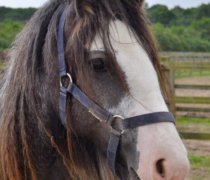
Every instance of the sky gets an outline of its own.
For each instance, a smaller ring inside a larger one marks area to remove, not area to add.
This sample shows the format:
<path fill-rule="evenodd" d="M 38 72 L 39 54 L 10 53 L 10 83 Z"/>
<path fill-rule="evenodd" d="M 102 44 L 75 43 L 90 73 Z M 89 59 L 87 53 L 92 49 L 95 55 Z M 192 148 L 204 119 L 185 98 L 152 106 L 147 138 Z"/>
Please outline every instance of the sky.
<path fill-rule="evenodd" d="M 169 0 L 145 0 L 149 5 L 150 6 L 151 6 L 158 3 L 158 4 L 162 4 L 166 5 L 170 8 L 172 8 L 177 5 L 178 5 L 184 8 L 195 7 L 203 3 L 210 3 L 210 0 L 173 0 L 175 1 Z M 15 8 L 20 7 L 24 8 L 25 7 L 39 7 L 47 0 L 0 0 L 0 6 L 14 7 Z"/>

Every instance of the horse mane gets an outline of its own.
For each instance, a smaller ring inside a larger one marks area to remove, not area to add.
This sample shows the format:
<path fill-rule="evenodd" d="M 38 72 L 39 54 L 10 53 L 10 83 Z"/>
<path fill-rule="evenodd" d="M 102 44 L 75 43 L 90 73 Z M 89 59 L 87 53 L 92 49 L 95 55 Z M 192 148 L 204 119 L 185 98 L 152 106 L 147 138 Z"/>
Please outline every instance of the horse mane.
<path fill-rule="evenodd" d="M 94 37 L 96 32 L 99 32 L 103 40 L 107 50 L 112 51 L 109 41 L 109 33 L 108 24 L 113 19 L 119 19 L 125 22 L 136 35 L 148 54 L 159 76 L 161 76 L 159 61 L 154 41 L 147 27 L 148 23 L 142 5 L 142 0 L 65 0 L 51 0 L 38 10 L 28 23 L 24 29 L 18 36 L 13 44 L 10 54 L 8 68 L 1 83 L 0 100 L 0 179 L 6 180 L 8 179 L 13 180 L 32 179 L 30 180 L 42 179 L 42 172 L 49 169 L 58 157 L 61 159 L 68 174 L 73 179 L 114 179 L 114 178 L 97 148 L 93 151 L 90 147 L 94 144 L 89 144 L 85 141 L 79 144 L 72 128 L 71 106 L 72 102 L 70 98 L 69 101 L 67 119 L 67 128 L 65 129 L 60 122 L 58 105 L 59 87 L 59 77 L 58 73 L 56 41 L 57 35 L 57 26 L 60 15 L 65 9 L 67 18 L 65 27 L 66 51 L 66 58 L 69 70 L 73 73 L 73 78 L 77 81 L 76 75 L 84 78 L 87 70 L 84 66 L 86 54 Z M 93 154 L 96 154 L 96 159 L 91 158 Z M 85 82 L 91 81 L 87 78 Z M 82 86 L 86 86 L 80 82 Z"/>

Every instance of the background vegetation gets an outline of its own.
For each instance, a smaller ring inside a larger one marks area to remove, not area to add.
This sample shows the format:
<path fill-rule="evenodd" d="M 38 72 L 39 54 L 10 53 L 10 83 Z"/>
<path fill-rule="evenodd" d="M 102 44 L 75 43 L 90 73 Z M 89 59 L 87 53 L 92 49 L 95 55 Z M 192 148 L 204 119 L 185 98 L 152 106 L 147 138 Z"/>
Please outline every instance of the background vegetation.
<path fill-rule="evenodd" d="M 206 52 L 210 50 L 210 4 L 204 4 L 196 8 L 184 9 L 180 7 L 176 7 L 172 9 L 168 9 L 168 7 L 163 5 L 155 5 L 151 7 L 145 6 L 151 21 L 151 28 L 155 35 L 160 45 L 160 49 L 163 51 L 183 51 Z M 32 8 L 24 9 L 15 9 L 0 7 L 0 51 L 8 48 L 11 42 L 19 31 L 23 28 L 24 25 L 36 10 L 37 9 Z"/>
<path fill-rule="evenodd" d="M 183 51 L 206 52 L 210 51 L 210 4 L 204 4 L 196 8 L 184 9 L 180 7 L 176 7 L 170 10 L 166 6 L 162 5 L 157 5 L 147 8 L 149 16 L 151 20 L 152 24 L 152 29 L 160 45 L 162 51 Z"/>
<path fill-rule="evenodd" d="M 20 9 L 5 8 L 7 7 L 0 7 L 0 51 L 1 51 L 8 48 L 10 45 L 12 41 L 17 34 L 19 32 L 20 32 L 24 25 L 27 21 L 32 15 L 36 10 L 37 9 L 32 8 L 24 9 L 18 8 Z"/>

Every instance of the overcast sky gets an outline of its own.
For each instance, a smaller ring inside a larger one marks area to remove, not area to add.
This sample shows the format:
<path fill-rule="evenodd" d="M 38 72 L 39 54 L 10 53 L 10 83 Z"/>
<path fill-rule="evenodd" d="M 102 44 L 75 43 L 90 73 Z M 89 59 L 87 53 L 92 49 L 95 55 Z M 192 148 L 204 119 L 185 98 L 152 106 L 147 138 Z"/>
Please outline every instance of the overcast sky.
<path fill-rule="evenodd" d="M 151 6 L 158 3 L 160 4 L 164 4 L 168 6 L 170 8 L 174 7 L 174 6 L 178 5 L 185 8 L 190 7 L 195 7 L 203 3 L 210 3 L 210 0 L 173 0 L 175 1 L 169 0 L 145 0 L 149 5 L 150 6 Z M 38 7 L 42 5 L 47 0 L 0 0 L 0 6 L 17 7 Z"/>

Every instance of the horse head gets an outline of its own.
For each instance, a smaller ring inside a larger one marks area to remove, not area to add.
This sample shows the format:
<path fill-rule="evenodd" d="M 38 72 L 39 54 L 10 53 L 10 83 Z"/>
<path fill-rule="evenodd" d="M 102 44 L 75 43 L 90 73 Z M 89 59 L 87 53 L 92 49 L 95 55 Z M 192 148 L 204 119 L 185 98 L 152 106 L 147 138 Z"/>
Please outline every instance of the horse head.
<path fill-rule="evenodd" d="M 155 44 L 147 26 L 148 22 L 145 16 L 142 0 L 55 0 L 51 0 L 38 10 L 14 43 L 10 58 L 10 65 L 2 83 L 1 94 L 0 139 L 0 174 L 3 179 L 103 179 L 133 179 L 140 178 L 144 180 L 157 179 L 181 180 L 185 178 L 188 172 L 189 164 L 187 157 L 187 152 L 175 128 L 173 117 L 169 112 L 163 97 L 164 87 L 162 74 Z"/>

